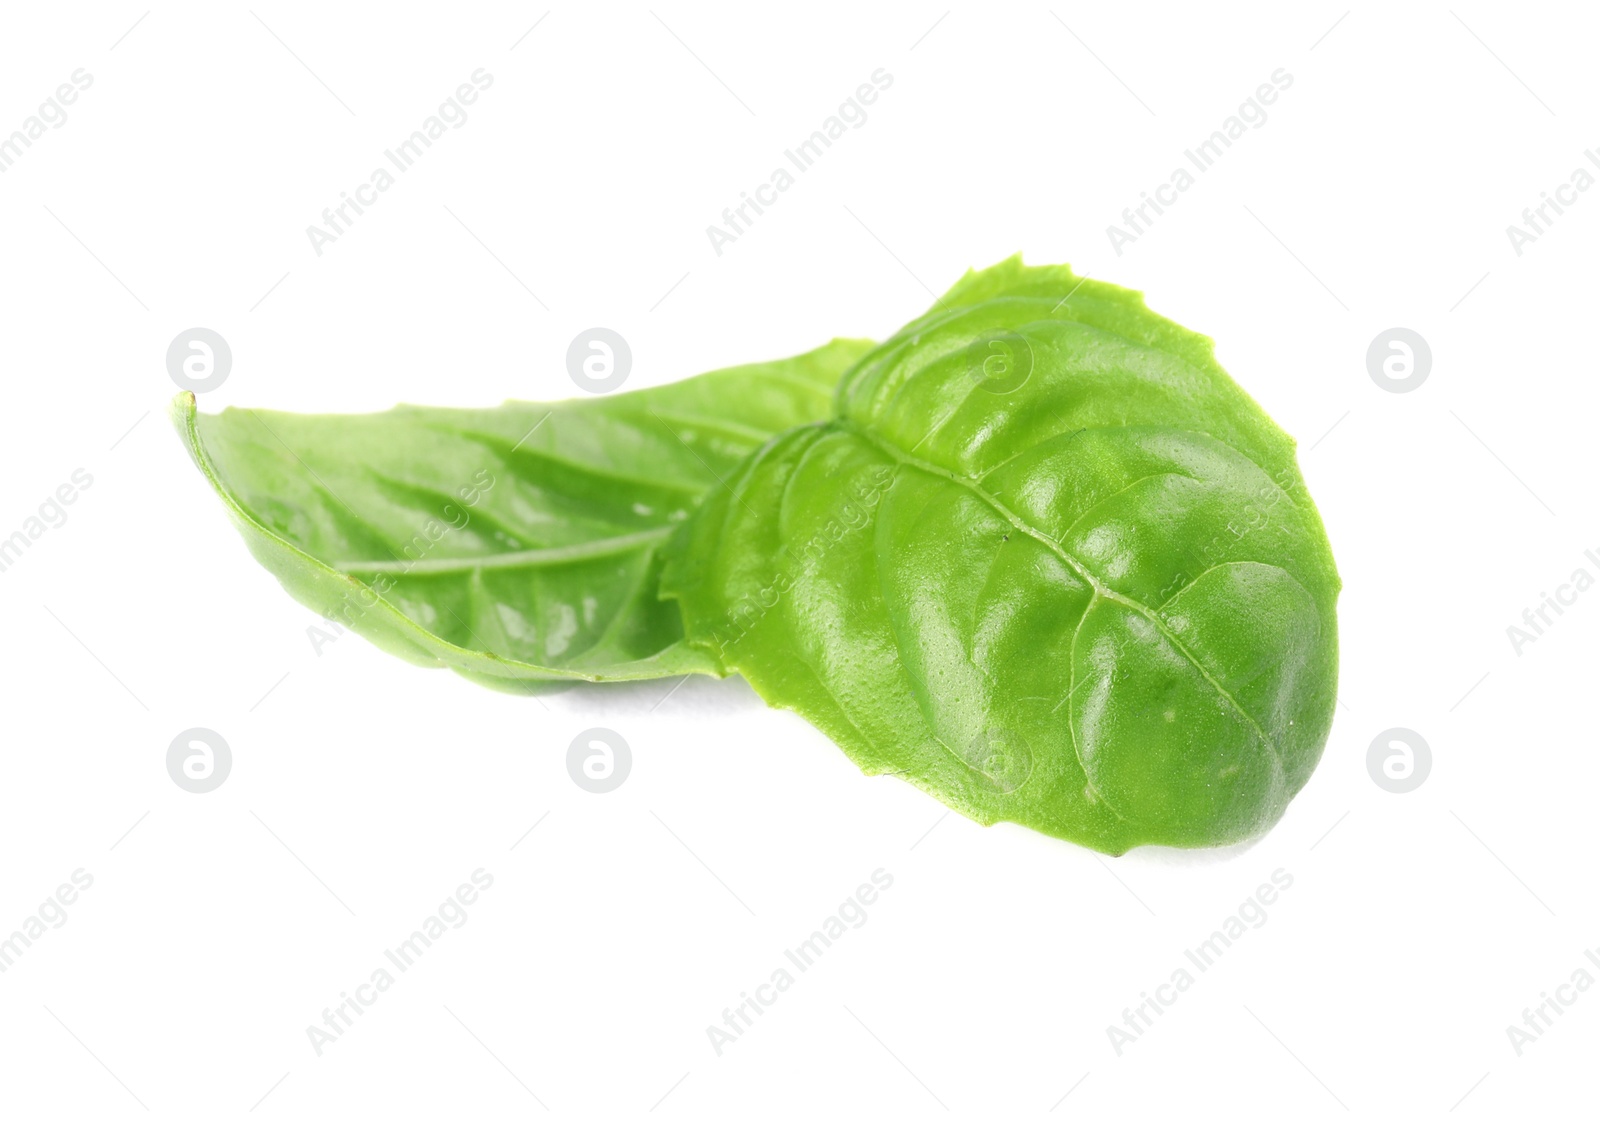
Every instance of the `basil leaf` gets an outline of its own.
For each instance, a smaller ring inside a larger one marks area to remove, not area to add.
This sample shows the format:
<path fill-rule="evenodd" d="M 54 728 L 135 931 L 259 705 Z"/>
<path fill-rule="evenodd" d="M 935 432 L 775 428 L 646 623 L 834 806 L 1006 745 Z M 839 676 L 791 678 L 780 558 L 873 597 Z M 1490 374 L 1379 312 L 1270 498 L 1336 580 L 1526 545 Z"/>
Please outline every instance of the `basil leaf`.
<path fill-rule="evenodd" d="M 670 548 L 661 592 L 680 601 L 690 642 L 744 675 L 770 704 L 795 710 L 823 730 L 868 774 L 897 774 L 983 824 L 1009 820 L 1113 854 L 1140 844 L 1211 846 L 1255 836 L 1278 819 L 1319 760 L 1335 704 L 1337 575 L 1323 529 L 1294 461 L 1293 444 L 1216 364 L 1210 341 L 1150 312 L 1138 294 L 1014 259 L 962 279 L 931 311 L 865 357 L 841 381 L 835 418 L 788 432 L 751 457 L 726 489 L 712 495 Z"/>
<path fill-rule="evenodd" d="M 826 416 L 839 375 L 873 344 L 840 339 L 796 358 L 721 370 L 662 387 L 590 399 L 547 404 L 512 402 L 488 410 L 400 407 L 369 415 L 299 415 L 233 407 L 213 416 L 197 414 L 192 393 L 177 397 L 172 414 L 190 452 L 233 516 L 254 556 L 302 603 L 395 654 L 424 665 L 443 665 L 498 689 L 531 690 L 558 679 L 618 680 L 719 671 L 713 658 L 683 644 L 679 612 L 658 599 L 659 547 L 699 504 L 705 492 L 776 432 Z"/>

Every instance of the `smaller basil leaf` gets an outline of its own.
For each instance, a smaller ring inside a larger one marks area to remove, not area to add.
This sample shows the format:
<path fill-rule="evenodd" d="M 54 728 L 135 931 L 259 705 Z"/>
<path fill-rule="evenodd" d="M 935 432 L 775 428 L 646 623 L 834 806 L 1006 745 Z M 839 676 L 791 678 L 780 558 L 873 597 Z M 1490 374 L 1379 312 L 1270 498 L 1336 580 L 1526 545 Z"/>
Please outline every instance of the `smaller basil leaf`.
<path fill-rule="evenodd" d="M 486 686 L 528 692 L 564 679 L 619 680 L 722 671 L 712 655 L 683 643 L 679 611 L 658 598 L 659 547 L 745 457 L 777 432 L 827 416 L 840 374 L 873 345 L 867 341 L 838 340 L 798 357 L 720 370 L 654 389 L 551 404 L 511 402 L 487 410 L 404 407 L 367 415 L 301 415 L 233 407 L 215 415 L 198 414 L 192 393 L 176 398 L 172 417 L 197 465 L 216 490 L 256 558 L 303 604 L 394 654 L 420 664 L 446 666 Z"/>

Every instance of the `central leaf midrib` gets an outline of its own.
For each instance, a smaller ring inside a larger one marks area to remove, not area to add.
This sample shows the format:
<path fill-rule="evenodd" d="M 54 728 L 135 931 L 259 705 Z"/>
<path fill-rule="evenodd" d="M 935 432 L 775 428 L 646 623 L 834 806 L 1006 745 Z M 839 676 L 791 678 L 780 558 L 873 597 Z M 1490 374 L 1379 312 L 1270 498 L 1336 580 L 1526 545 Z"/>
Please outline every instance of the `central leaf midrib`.
<path fill-rule="evenodd" d="M 942 467 L 905 452 L 865 427 L 846 418 L 838 418 L 832 424 L 859 437 L 897 462 L 946 480 L 963 488 L 984 502 L 1021 532 L 1037 540 L 1070 567 L 1091 589 L 1095 595 L 1120 605 L 1144 617 L 1194 668 L 1249 726 L 1270 750 L 1281 776 L 1287 775 L 1282 750 L 1229 692 L 1206 669 L 1151 608 L 1105 585 L 1095 577 L 1086 564 L 1057 542 L 1030 525 L 997 498 L 972 481 Z"/>

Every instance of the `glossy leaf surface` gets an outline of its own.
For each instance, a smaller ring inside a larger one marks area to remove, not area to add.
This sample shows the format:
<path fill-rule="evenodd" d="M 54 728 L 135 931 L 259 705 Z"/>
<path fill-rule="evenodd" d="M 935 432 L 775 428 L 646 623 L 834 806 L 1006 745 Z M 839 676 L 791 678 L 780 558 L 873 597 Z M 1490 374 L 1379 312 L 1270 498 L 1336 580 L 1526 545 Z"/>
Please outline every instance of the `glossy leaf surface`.
<path fill-rule="evenodd" d="M 556 679 L 614 680 L 720 670 L 705 652 L 683 645 L 679 611 L 658 598 L 659 548 L 713 488 L 774 433 L 828 416 L 838 377 L 872 343 L 840 339 L 796 358 L 721 370 L 658 388 L 554 404 L 512 403 L 481 410 L 410 407 L 366 415 L 304 415 L 231 408 L 215 415 L 197 414 L 193 395 L 179 395 L 172 413 L 192 455 L 223 500 L 257 559 L 308 607 L 412 662 L 447 666 L 485 684 L 513 690 Z"/>
<path fill-rule="evenodd" d="M 679 598 L 692 644 L 748 679 L 768 703 L 795 710 L 827 733 L 869 774 L 897 774 L 983 824 L 1006 819 L 1113 854 L 1141 844 L 1205 847 L 1252 837 L 1274 823 L 1314 769 L 1328 734 L 1335 700 L 1337 575 L 1323 529 L 1294 461 L 1293 444 L 1216 364 L 1209 341 L 1150 312 L 1138 294 L 1014 259 L 965 278 L 931 311 L 865 357 L 840 383 L 834 419 L 793 430 L 765 447 L 705 503 L 671 548 L 662 593 Z"/>

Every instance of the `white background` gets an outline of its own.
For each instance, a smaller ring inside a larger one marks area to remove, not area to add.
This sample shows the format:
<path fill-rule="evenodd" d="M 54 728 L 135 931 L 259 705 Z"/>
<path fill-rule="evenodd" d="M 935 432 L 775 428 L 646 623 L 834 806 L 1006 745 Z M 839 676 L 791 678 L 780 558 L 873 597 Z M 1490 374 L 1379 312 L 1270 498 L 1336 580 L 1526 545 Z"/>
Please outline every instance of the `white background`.
<path fill-rule="evenodd" d="M 1600 145 L 1592 88 L 1594 25 L 1578 6 L 1288 5 L 787 5 L 355 6 L 263 3 L 8 5 L 0 30 L 0 132 L 15 128 L 79 66 L 94 84 L 0 179 L 5 407 L 0 413 L 0 537 L 16 529 L 78 467 L 95 482 L 0 581 L 6 631 L 6 778 L 0 798 L 0 934 L 11 931 L 80 866 L 95 883 L 0 979 L 0 1112 L 9 1117 L 434 1117 L 734 1117 L 1112 1116 L 1502 1117 L 1591 1103 L 1600 995 L 1590 990 L 1519 1058 L 1505 1031 L 1600 948 L 1594 867 L 1596 591 L 1517 655 L 1505 631 L 1600 547 L 1594 512 L 1594 270 L 1600 190 L 1587 194 L 1519 257 L 1505 231 Z M 1010 826 L 981 829 L 892 778 L 865 780 L 823 736 L 734 681 L 659 682 L 516 699 L 398 661 L 349 636 L 315 653 L 302 609 L 249 556 L 166 422 L 168 341 L 199 324 L 229 339 L 235 366 L 202 409 L 234 404 L 324 411 L 568 397 L 567 342 L 598 322 L 632 342 L 631 389 L 808 348 L 836 335 L 885 337 L 962 274 L 1017 251 L 1145 291 L 1153 308 L 1216 338 L 1223 365 L 1296 439 L 1343 575 L 1341 705 L 1322 765 L 1270 835 L 1234 852 L 1105 857 Z M 879 67 L 894 86 L 744 237 L 715 255 L 704 231 Z M 304 232 L 480 66 L 495 82 L 454 129 L 319 258 Z M 478 867 L 495 883 L 427 956 L 319 1058 L 305 1032 Z M 895 883 L 845 937 L 720 1058 L 705 1033 L 877 868 Z M 1148 233 L 1116 255 L 1105 231 L 1281 66 L 1294 85 Z M 1135 1044 L 1116 1054 L 1106 1032 L 1279 867 L 1294 887 Z M 167 744 L 192 725 L 217 729 L 235 754 L 226 784 L 197 797 L 168 779 Z M 626 737 L 635 766 L 620 790 L 596 797 L 567 778 L 568 743 L 597 724 Z M 1368 342 L 1397 324 L 1427 337 L 1434 369 L 1415 393 L 1385 393 L 1366 372 Z M 1388 794 L 1368 776 L 1368 744 L 1393 725 L 1414 729 L 1432 746 L 1433 771 L 1413 794 Z"/>

